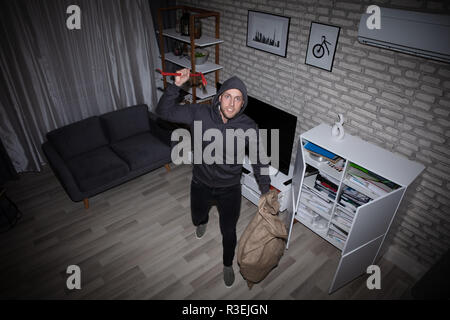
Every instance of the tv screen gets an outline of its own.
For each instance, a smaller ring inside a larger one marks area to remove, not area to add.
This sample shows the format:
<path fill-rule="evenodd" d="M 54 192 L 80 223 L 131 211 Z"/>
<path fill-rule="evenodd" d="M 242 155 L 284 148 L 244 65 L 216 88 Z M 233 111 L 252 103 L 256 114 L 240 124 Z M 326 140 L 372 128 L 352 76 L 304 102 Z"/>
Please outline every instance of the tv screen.
<path fill-rule="evenodd" d="M 279 170 L 286 175 L 289 175 L 289 170 L 296 129 L 297 117 L 287 112 L 272 106 L 255 98 L 248 96 L 248 104 L 244 112 L 248 116 L 255 121 L 260 129 L 267 129 L 268 134 L 267 139 L 268 148 L 267 155 L 271 157 L 271 138 L 270 140 L 271 129 L 279 129 Z"/>

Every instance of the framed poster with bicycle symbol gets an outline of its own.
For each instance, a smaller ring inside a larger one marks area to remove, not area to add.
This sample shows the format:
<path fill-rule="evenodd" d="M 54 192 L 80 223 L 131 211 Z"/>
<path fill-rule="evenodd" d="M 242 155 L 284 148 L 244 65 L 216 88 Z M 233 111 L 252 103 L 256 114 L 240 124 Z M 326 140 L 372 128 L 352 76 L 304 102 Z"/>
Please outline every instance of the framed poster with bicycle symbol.
<path fill-rule="evenodd" d="M 311 22 L 310 31 L 305 62 L 305 64 L 317 67 L 331 72 L 332 68 L 337 44 L 340 31 L 340 27 L 319 23 L 315 22 Z"/>

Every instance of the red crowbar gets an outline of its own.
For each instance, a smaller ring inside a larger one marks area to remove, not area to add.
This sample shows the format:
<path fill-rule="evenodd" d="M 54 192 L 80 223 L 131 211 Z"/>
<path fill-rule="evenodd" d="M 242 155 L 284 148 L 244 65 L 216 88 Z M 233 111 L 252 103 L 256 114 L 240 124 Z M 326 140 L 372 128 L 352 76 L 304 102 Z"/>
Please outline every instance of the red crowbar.
<path fill-rule="evenodd" d="M 202 78 L 202 83 L 206 88 L 207 82 L 203 74 L 204 73 L 198 72 L 200 73 L 190 73 L 190 77 L 199 76 Z M 164 72 L 160 69 L 155 69 L 159 72 L 164 76 L 181 76 L 181 73 L 172 73 Z"/>

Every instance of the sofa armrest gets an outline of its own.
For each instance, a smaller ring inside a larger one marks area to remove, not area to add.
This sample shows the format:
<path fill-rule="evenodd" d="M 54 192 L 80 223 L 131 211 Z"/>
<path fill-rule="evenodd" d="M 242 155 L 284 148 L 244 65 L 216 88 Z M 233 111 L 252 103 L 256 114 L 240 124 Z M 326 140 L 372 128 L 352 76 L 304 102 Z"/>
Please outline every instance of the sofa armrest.
<path fill-rule="evenodd" d="M 171 147 L 173 146 L 173 142 L 171 140 L 171 135 L 173 130 L 177 128 L 175 124 L 166 121 L 161 119 L 155 114 L 149 111 L 150 132 L 164 143 L 169 146 Z"/>
<path fill-rule="evenodd" d="M 84 199 L 83 195 L 75 181 L 71 173 L 67 167 L 64 161 L 49 141 L 42 144 L 42 149 L 44 153 L 48 160 L 50 166 L 63 187 L 73 202 L 77 202 Z"/>

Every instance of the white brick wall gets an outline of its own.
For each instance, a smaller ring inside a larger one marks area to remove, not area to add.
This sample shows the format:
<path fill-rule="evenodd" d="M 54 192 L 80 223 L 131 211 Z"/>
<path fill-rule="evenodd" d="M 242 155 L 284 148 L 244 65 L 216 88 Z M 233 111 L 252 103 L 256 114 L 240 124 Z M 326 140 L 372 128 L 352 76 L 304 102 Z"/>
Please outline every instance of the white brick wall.
<path fill-rule="evenodd" d="M 409 191 L 397 215 L 395 226 L 391 231 L 393 240 L 392 244 L 397 250 L 414 259 L 425 268 L 437 261 L 441 254 L 450 248 L 449 220 L 450 212 L 450 147 L 450 65 L 360 44 L 357 40 L 357 29 L 360 17 L 367 5 L 360 1 L 302 0 L 265 1 L 259 0 L 228 1 L 222 0 L 186 0 L 177 2 L 221 12 L 220 34 L 225 41 L 220 48 L 220 60 L 224 68 L 220 76 L 222 81 L 233 75 L 239 76 L 248 86 L 249 94 L 294 114 L 298 117 L 298 134 L 323 122 L 333 124 L 337 119 L 337 113 L 343 113 L 347 120 L 345 126 L 348 132 L 425 165 L 426 169 L 418 179 L 415 189 Z M 247 13 L 249 9 L 264 11 L 291 17 L 287 57 L 283 58 L 246 47 Z M 332 73 L 305 65 L 305 54 L 311 21 L 319 21 L 340 26 L 341 30 Z M 450 14 L 450 5 L 444 1 L 373 0 L 369 3 L 388 7 L 420 10 L 433 13 Z M 205 33 L 213 33 L 213 23 L 203 23 Z"/>

